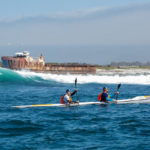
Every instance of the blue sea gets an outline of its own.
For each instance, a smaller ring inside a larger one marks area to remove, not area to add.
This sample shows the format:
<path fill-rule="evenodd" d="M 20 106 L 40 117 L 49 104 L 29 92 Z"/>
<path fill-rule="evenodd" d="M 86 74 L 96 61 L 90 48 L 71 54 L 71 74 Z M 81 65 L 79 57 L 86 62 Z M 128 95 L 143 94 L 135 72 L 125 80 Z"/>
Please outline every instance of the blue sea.
<path fill-rule="evenodd" d="M 122 83 L 120 90 L 119 99 L 126 99 L 144 95 L 150 95 L 150 74 L 129 74 L 121 75 L 117 74 L 91 75 L 60 75 L 39 73 L 35 73 L 27 71 L 13 71 L 0 68 L 0 150 L 58 150 L 62 149 L 67 150 L 132 150 L 150 150 L 150 104 L 143 103 L 129 104 L 118 104 L 96 105 L 92 105 L 72 107 L 49 107 L 27 108 L 22 109 L 12 108 L 12 106 L 19 105 L 42 104 L 47 104 L 60 103 L 60 98 L 68 88 L 74 91 L 74 80 L 77 76 L 78 82 L 78 93 L 80 102 L 97 101 L 98 94 L 99 94 L 104 86 L 109 87 L 110 93 L 114 93 L 116 91 L 118 83 Z M 72 98 L 76 101 L 76 95 Z"/>

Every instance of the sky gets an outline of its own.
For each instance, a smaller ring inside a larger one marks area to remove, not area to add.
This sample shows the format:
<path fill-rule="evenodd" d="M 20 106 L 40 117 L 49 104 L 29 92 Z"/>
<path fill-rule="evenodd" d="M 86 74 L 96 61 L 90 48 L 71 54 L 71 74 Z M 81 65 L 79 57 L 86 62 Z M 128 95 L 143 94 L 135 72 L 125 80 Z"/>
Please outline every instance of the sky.
<path fill-rule="evenodd" d="M 150 0 L 29 0 L 31 1 L 23 0 L 0 0 L 0 56 L 12 55 L 16 52 L 25 50 L 29 51 L 33 57 L 38 57 L 42 52 L 47 62 L 76 62 L 96 64 L 108 64 L 113 61 L 139 61 L 143 62 L 150 61 L 149 57 L 150 53 Z"/>

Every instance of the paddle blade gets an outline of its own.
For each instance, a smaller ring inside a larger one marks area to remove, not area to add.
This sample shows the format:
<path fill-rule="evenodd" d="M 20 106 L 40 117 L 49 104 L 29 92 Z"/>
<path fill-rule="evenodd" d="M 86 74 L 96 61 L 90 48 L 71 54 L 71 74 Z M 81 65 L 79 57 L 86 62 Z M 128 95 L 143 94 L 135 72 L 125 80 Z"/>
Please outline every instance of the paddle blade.
<path fill-rule="evenodd" d="M 118 84 L 117 91 L 120 89 L 121 85 L 122 84 Z"/>
<path fill-rule="evenodd" d="M 121 86 L 121 84 L 122 83 L 118 84 L 117 91 L 118 93 L 120 88 Z M 116 96 L 116 101 L 118 98 L 118 94 Z"/>
<path fill-rule="evenodd" d="M 75 80 L 75 87 L 77 90 L 77 77 Z M 79 98 L 77 92 L 76 93 L 76 99 L 79 100 Z"/>
<path fill-rule="evenodd" d="M 75 80 L 75 88 L 77 85 L 77 77 Z"/>

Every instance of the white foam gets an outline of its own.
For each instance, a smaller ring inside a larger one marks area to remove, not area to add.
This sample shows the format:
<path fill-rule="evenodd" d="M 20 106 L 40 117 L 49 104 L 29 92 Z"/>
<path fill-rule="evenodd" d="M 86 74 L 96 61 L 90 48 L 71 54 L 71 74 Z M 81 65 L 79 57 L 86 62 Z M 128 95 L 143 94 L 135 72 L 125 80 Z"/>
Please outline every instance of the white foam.
<path fill-rule="evenodd" d="M 114 84 L 122 83 L 127 84 L 136 84 L 149 85 L 150 83 L 150 75 L 146 74 L 148 75 L 140 74 L 142 75 L 127 75 L 129 74 L 123 75 L 115 74 L 109 75 L 111 74 L 105 75 L 107 74 L 103 75 L 73 75 L 69 74 L 65 75 L 52 74 L 48 73 L 38 73 L 27 71 L 16 71 L 17 73 L 26 78 L 40 77 L 41 79 L 46 80 L 53 80 L 57 82 L 66 83 L 74 83 L 75 78 L 77 77 L 78 79 L 78 83 L 82 84 L 89 83 L 97 83 Z"/>

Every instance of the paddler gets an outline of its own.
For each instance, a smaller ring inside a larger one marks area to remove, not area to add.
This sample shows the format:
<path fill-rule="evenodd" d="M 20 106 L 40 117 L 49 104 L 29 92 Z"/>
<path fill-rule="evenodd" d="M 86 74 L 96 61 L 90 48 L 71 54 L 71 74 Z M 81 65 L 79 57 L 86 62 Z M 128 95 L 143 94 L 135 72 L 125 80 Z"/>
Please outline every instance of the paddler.
<path fill-rule="evenodd" d="M 76 92 L 77 94 L 77 89 L 75 89 L 75 90 L 72 94 L 69 88 L 68 90 L 67 88 L 66 93 L 65 95 L 61 97 L 61 103 L 64 104 L 78 103 L 79 103 L 78 99 L 77 101 L 72 101 L 72 97 L 70 96 L 73 96 Z"/>
<path fill-rule="evenodd" d="M 119 94 L 118 90 L 115 94 L 111 95 L 110 96 L 108 92 L 109 90 L 109 89 L 105 87 L 104 86 L 102 93 L 99 94 L 98 99 L 99 101 L 104 102 L 110 102 L 108 101 L 113 102 L 117 102 L 117 100 L 114 100 L 115 96 Z"/>

